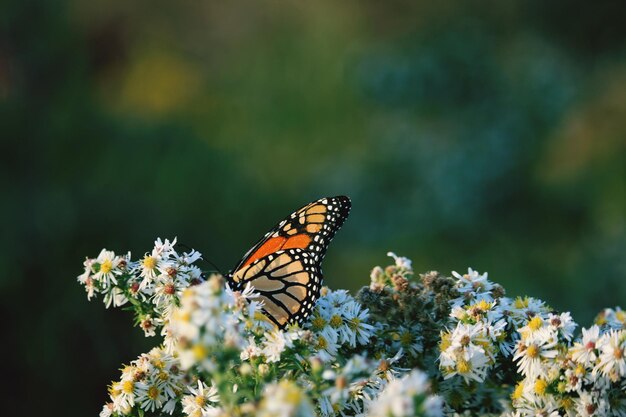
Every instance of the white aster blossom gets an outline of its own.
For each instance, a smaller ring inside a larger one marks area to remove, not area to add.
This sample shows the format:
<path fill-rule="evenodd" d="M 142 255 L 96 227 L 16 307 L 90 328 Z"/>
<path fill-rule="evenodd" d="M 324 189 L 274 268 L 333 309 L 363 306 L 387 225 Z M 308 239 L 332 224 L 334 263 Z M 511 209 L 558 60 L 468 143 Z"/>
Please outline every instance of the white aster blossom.
<path fill-rule="evenodd" d="M 585 366 L 589 365 L 595 361 L 597 357 L 596 353 L 597 349 L 596 345 L 600 335 L 600 329 L 596 324 L 588 329 L 582 328 L 582 341 L 575 342 L 573 347 L 571 349 L 572 359 L 577 362 Z"/>
<path fill-rule="evenodd" d="M 143 354 L 122 369 L 120 377 L 109 386 L 109 399 L 100 412 L 100 417 L 155 416 L 219 417 L 234 415 L 241 417 L 367 417 L 499 415 L 503 417 L 552 416 L 626 417 L 626 313 L 618 307 L 601 311 L 594 325 L 579 332 L 570 312 L 556 312 L 541 300 L 530 297 L 504 297 L 504 289 L 470 267 L 465 275 L 453 272 L 451 278 L 433 271 L 414 277 L 410 260 L 390 252 L 394 264 L 372 269 L 370 284 L 354 295 L 345 290 L 332 290 L 324 286 L 306 321 L 278 328 L 263 313 L 263 305 L 252 283 L 232 287 L 228 277 L 205 273 L 195 264 L 202 257 L 198 251 L 177 252 L 175 240 L 159 239 L 139 262 L 103 249 L 96 258 L 87 258 L 77 280 L 85 289 L 88 299 L 101 295 L 106 306 L 124 306 L 135 311 L 136 322 L 147 336 L 163 335 L 163 344 Z"/>
<path fill-rule="evenodd" d="M 260 405 L 260 408 L 257 414 L 260 417 L 314 417 L 315 413 L 312 405 L 305 392 L 292 381 L 284 380 L 266 386 L 264 393 L 264 398 Z"/>
<path fill-rule="evenodd" d="M 197 387 L 187 386 L 186 390 L 190 393 L 182 398 L 183 413 L 187 416 L 192 417 L 207 417 L 219 415 L 219 408 L 216 406 L 219 401 L 219 396 L 217 390 L 214 385 L 208 386 L 198 379 L 197 383 Z"/>
<path fill-rule="evenodd" d="M 428 396 L 429 386 L 428 377 L 424 372 L 414 370 L 400 379 L 395 379 L 390 382 L 380 394 L 370 405 L 366 415 L 369 417 L 409 417 L 418 415 L 422 415 L 432 417 L 443 416 L 442 401 L 440 397 L 432 396 Z"/>
<path fill-rule="evenodd" d="M 598 372 L 614 381 L 616 381 L 626 376 L 626 331 L 611 330 L 598 338 L 599 361 L 594 371 Z"/>
<path fill-rule="evenodd" d="M 519 372 L 526 377 L 533 378 L 545 376 L 546 372 L 544 362 L 554 359 L 558 355 L 557 344 L 558 340 L 553 332 L 546 330 L 547 331 L 537 332 L 530 335 L 525 339 L 518 342 L 513 359 L 518 365 Z"/>
<path fill-rule="evenodd" d="M 387 255 L 388 256 L 393 258 L 397 267 L 402 268 L 408 270 L 412 270 L 412 261 L 408 258 L 396 255 L 394 252 L 388 252 Z"/>

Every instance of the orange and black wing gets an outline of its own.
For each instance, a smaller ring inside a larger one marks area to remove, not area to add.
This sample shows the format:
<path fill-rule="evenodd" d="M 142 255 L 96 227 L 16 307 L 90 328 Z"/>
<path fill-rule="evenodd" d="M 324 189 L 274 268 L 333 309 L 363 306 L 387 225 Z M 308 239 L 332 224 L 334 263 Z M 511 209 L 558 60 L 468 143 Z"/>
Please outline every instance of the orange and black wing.
<path fill-rule="evenodd" d="M 281 328 L 292 323 L 300 323 L 308 317 L 319 295 L 322 282 L 321 262 L 326 252 L 328 245 L 347 217 L 351 206 L 349 198 L 344 196 L 321 198 L 301 208 L 282 221 L 267 233 L 257 244 L 252 247 L 228 276 L 231 286 L 240 290 L 250 283 L 260 295 L 260 299 L 265 303 L 265 312 L 272 321 Z"/>

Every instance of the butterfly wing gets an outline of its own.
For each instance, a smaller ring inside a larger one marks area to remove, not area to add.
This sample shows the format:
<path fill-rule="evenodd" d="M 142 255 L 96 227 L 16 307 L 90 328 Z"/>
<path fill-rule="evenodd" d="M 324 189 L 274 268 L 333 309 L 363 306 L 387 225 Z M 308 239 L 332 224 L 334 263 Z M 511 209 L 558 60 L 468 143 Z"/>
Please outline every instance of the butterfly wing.
<path fill-rule="evenodd" d="M 328 245 L 347 217 L 351 206 L 349 198 L 344 196 L 321 198 L 296 211 L 273 228 L 256 244 L 245 255 L 228 277 L 232 287 L 242 290 L 249 282 L 260 295 L 260 300 L 265 302 L 264 309 L 269 318 L 280 328 L 292 323 L 300 323 L 307 318 L 317 299 L 321 288 L 322 276 L 320 264 L 326 252 Z"/>
<path fill-rule="evenodd" d="M 232 276 L 231 280 L 241 288 L 250 283 L 260 295 L 256 300 L 263 302 L 263 309 L 268 318 L 278 326 L 282 328 L 291 323 L 300 323 L 307 318 L 319 294 L 321 287 L 322 277 L 318 263 L 314 261 L 314 255 L 302 249 L 294 248 L 295 249 L 280 250 L 257 260 L 251 264 L 236 271 Z"/>

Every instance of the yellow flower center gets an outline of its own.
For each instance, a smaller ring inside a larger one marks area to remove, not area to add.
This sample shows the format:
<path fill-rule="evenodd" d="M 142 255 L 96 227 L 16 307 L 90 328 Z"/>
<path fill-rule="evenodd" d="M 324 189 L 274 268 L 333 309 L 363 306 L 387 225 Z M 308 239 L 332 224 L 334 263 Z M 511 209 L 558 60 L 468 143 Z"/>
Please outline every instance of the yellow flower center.
<path fill-rule="evenodd" d="M 285 395 L 285 402 L 288 404 L 292 404 L 294 405 L 302 403 L 302 396 L 300 390 L 294 385 L 291 383 L 285 382 L 280 384 L 284 391 Z"/>
<path fill-rule="evenodd" d="M 197 360 L 200 360 L 206 357 L 206 350 L 203 345 L 199 344 L 195 344 L 192 349 L 194 356 Z"/>
<path fill-rule="evenodd" d="M 343 323 L 343 320 L 341 316 L 335 314 L 331 317 L 330 322 L 331 327 L 336 328 L 340 327 Z"/>
<path fill-rule="evenodd" d="M 623 358 L 624 356 L 624 350 L 619 348 L 616 348 L 614 351 L 613 355 L 616 360 L 619 360 Z"/>
<path fill-rule="evenodd" d="M 319 336 L 318 339 L 317 344 L 317 348 L 320 349 L 325 349 L 328 347 L 328 343 L 327 341 L 323 336 Z"/>
<path fill-rule="evenodd" d="M 160 393 L 159 389 L 155 386 L 153 384 L 148 390 L 148 397 L 153 400 L 156 400 L 158 397 Z"/>
<path fill-rule="evenodd" d="M 189 322 L 191 318 L 191 316 L 190 312 L 183 310 L 178 309 L 174 311 L 173 317 L 174 319 L 183 322 Z"/>
<path fill-rule="evenodd" d="M 143 260 L 143 266 L 147 269 L 151 270 L 155 268 L 157 263 L 156 258 L 155 258 L 151 256 L 145 256 Z"/>
<path fill-rule="evenodd" d="M 471 371 L 471 363 L 463 359 L 459 359 L 456 365 L 457 372 L 461 374 L 465 374 Z"/>
<path fill-rule="evenodd" d="M 402 346 L 409 346 L 413 341 L 413 335 L 408 331 L 404 331 L 400 336 L 400 341 Z"/>
<path fill-rule="evenodd" d="M 100 265 L 100 271 L 105 274 L 106 274 L 110 273 L 113 267 L 112 262 L 111 260 L 107 259 Z"/>
<path fill-rule="evenodd" d="M 122 392 L 124 392 L 126 394 L 130 394 L 132 393 L 134 389 L 134 385 L 133 381 L 125 381 L 122 385 Z"/>
<path fill-rule="evenodd" d="M 528 305 L 528 300 L 527 298 L 523 299 L 519 297 L 515 299 L 514 304 L 515 308 L 519 309 L 526 308 Z"/>
<path fill-rule="evenodd" d="M 169 379 L 169 374 L 167 372 L 163 371 L 161 371 L 158 376 L 160 380 L 165 381 Z"/>
<path fill-rule="evenodd" d="M 195 402 L 199 407 L 203 407 L 204 406 L 206 402 L 204 396 L 200 395 L 196 395 L 198 396 L 195 396 Z"/>
<path fill-rule="evenodd" d="M 444 351 L 449 348 L 451 344 L 450 337 L 450 333 L 445 333 L 441 335 L 440 350 L 443 351 Z"/>
<path fill-rule="evenodd" d="M 571 409 L 574 407 L 574 403 L 572 398 L 570 397 L 563 397 L 561 400 L 561 407 L 566 410 Z"/>
<path fill-rule="evenodd" d="M 524 389 L 523 383 L 521 382 L 517 384 L 512 394 L 511 395 L 512 400 L 517 400 L 521 398 L 522 398 Z"/>
<path fill-rule="evenodd" d="M 529 321 L 528 325 L 531 330 L 535 331 L 541 328 L 543 324 L 543 320 L 539 316 L 535 316 Z"/>
<path fill-rule="evenodd" d="M 348 325 L 351 330 L 355 330 L 359 328 L 361 321 L 358 317 L 355 317 L 350 320 L 349 319 Z"/>
<path fill-rule="evenodd" d="M 534 387 L 535 393 L 539 395 L 544 395 L 547 387 L 548 385 L 546 381 L 542 379 L 539 379 L 535 382 Z"/>
<path fill-rule="evenodd" d="M 326 320 L 320 316 L 316 316 L 312 321 L 311 323 L 314 330 L 321 330 L 325 327 L 326 323 Z"/>
<path fill-rule="evenodd" d="M 526 355 L 531 358 L 537 358 L 539 355 L 539 349 L 536 345 L 532 344 L 528 346 L 526 350 Z"/>
<path fill-rule="evenodd" d="M 475 306 L 484 311 L 488 310 L 491 308 L 491 304 L 484 300 L 480 300 Z"/>

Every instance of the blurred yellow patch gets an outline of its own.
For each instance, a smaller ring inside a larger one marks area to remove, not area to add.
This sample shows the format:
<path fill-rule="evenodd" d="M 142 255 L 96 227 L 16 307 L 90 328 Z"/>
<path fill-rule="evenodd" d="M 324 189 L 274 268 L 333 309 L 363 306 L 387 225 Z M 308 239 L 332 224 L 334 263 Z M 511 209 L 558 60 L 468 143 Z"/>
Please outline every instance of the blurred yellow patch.
<path fill-rule="evenodd" d="M 174 55 L 163 52 L 149 52 L 136 57 L 114 83 L 119 83 L 119 87 L 112 91 L 104 91 L 105 95 L 109 96 L 113 105 L 119 106 L 121 110 L 151 116 L 162 115 L 179 109 L 188 103 L 199 89 L 202 79 L 200 72 L 190 63 Z M 108 82 L 107 89 L 112 87 Z"/>
<path fill-rule="evenodd" d="M 626 150 L 626 86 L 626 64 L 621 64 L 608 69 L 597 76 L 595 84 L 595 94 L 588 98 L 581 101 L 581 105 L 569 113 L 564 119 L 560 128 L 554 134 L 539 165 L 539 175 L 544 181 L 557 183 L 576 179 L 585 174 L 586 171 L 600 165 L 605 161 Z"/>

